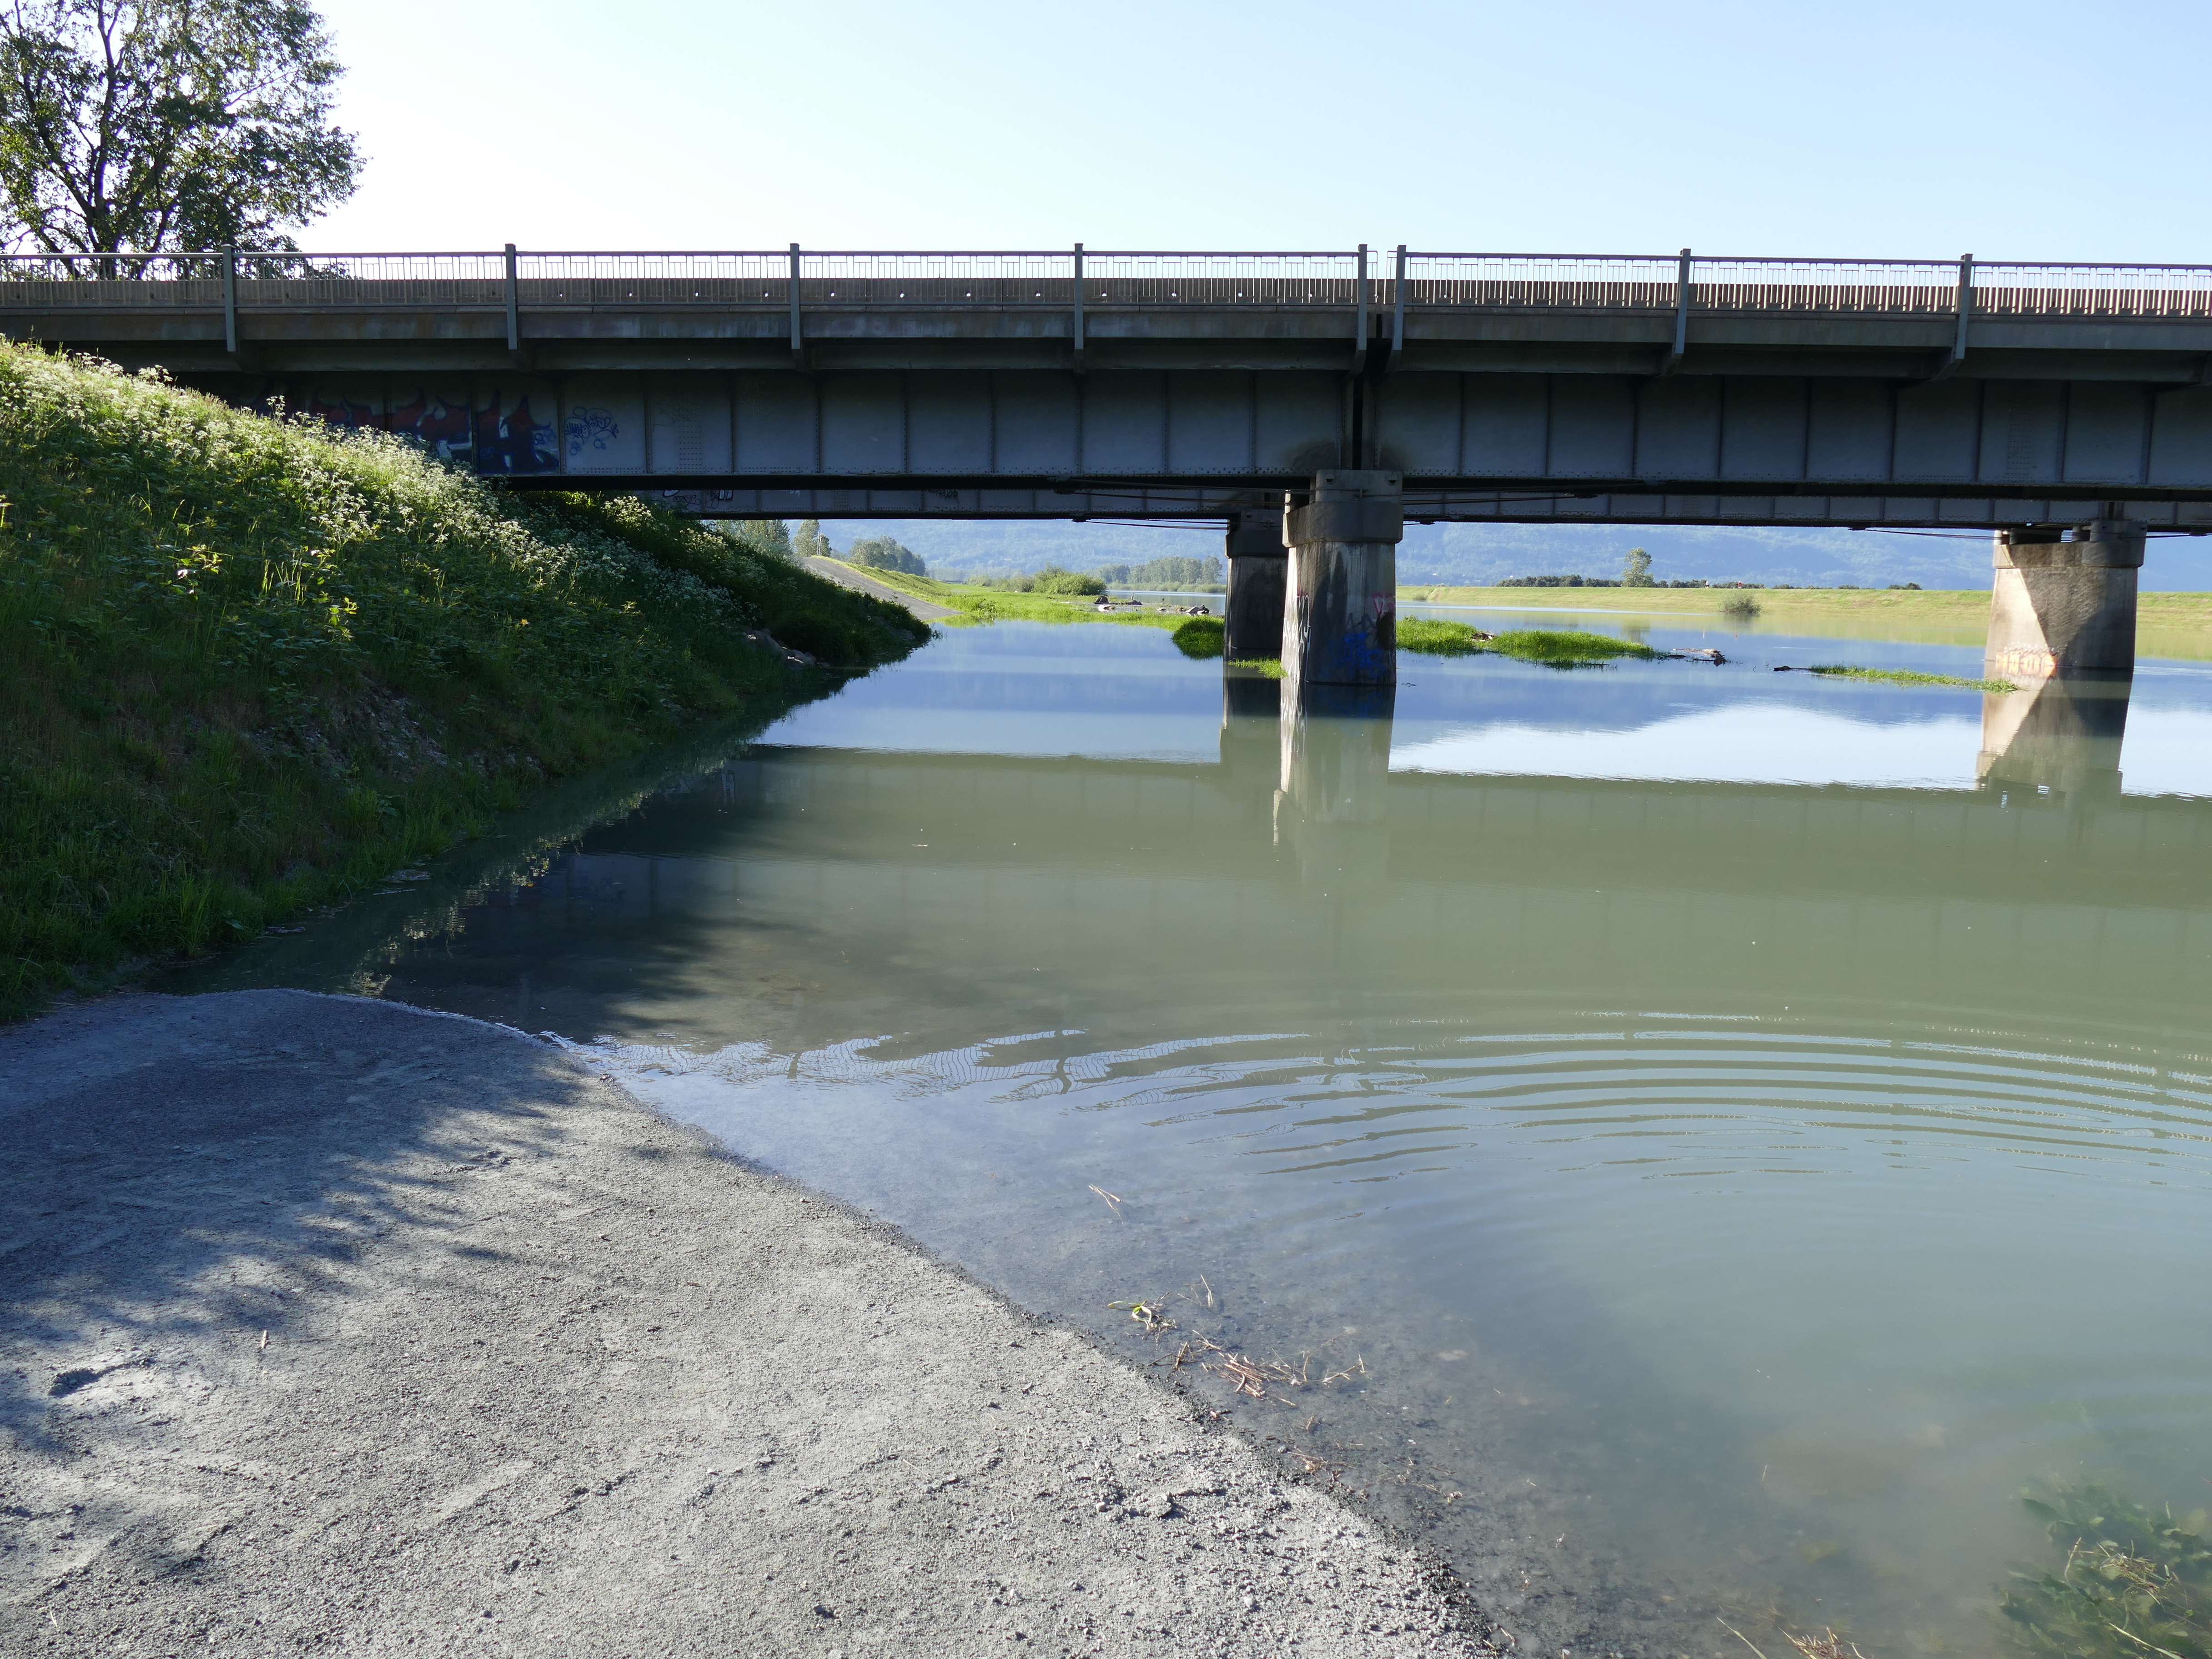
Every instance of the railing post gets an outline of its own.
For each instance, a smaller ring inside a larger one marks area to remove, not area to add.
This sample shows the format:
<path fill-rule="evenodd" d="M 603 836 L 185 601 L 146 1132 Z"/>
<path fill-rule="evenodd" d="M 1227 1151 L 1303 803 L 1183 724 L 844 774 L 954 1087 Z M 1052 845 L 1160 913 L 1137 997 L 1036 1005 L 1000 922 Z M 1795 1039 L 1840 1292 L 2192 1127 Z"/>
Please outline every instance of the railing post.
<path fill-rule="evenodd" d="M 1407 256 L 1407 245 L 1400 244 L 1396 249 L 1394 289 L 1394 307 L 1392 336 L 1391 365 L 1395 369 L 1403 349 Z"/>
<path fill-rule="evenodd" d="M 1668 363 L 1665 372 L 1672 373 L 1680 364 L 1686 353 L 1686 326 L 1692 292 L 1692 256 L 1690 248 L 1683 248 L 1679 257 L 1674 325 Z"/>
<path fill-rule="evenodd" d="M 1364 370 L 1367 352 L 1369 325 L 1368 264 L 1368 244 L 1358 245 L 1357 255 L 1355 347 L 1352 356 L 1352 372 L 1356 374 Z"/>
<path fill-rule="evenodd" d="M 507 349 L 511 355 L 520 351 L 519 326 L 518 263 L 516 245 L 508 242 L 504 248 L 505 297 Z"/>
<path fill-rule="evenodd" d="M 1082 373 L 1085 367 L 1085 337 L 1084 244 L 1078 242 L 1073 245 L 1073 345 L 1074 369 L 1079 374 Z"/>
<path fill-rule="evenodd" d="M 800 245 L 795 241 L 789 246 L 789 325 L 790 344 L 794 367 L 804 369 L 805 364 L 800 294 L 801 266 Z"/>
<path fill-rule="evenodd" d="M 1961 256 L 1959 264 L 1956 302 L 1956 331 L 1950 360 L 1954 366 L 1962 361 L 1966 350 L 1968 331 L 1972 307 L 1973 256 L 1969 253 Z"/>
<path fill-rule="evenodd" d="M 238 350 L 236 288 L 236 250 L 228 245 L 222 251 L 222 288 L 226 352 L 234 358 Z"/>

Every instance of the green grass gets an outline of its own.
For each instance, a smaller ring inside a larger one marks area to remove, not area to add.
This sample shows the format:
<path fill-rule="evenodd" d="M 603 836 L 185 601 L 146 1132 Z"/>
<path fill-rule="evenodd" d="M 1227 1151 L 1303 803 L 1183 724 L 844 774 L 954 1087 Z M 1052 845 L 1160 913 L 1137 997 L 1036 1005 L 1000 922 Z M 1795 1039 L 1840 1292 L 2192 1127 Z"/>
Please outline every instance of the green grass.
<path fill-rule="evenodd" d="M 1184 656 L 1194 659 L 1218 659 L 1224 653 L 1225 623 L 1222 618 L 1211 617 L 1187 617 L 1172 633 L 1172 641 Z"/>
<path fill-rule="evenodd" d="M 1566 667 L 1595 665 L 1622 656 L 1652 659 L 1666 653 L 1611 635 L 1577 630 L 1516 630 L 1492 636 L 1485 635 L 1468 623 L 1424 617 L 1405 617 L 1399 620 L 1396 635 L 1401 648 L 1425 654 L 1449 656 L 1492 653 L 1548 666 Z"/>
<path fill-rule="evenodd" d="M 2058 1562 L 2055 1567 L 2015 1571 L 1999 1589 L 2002 1629 L 2015 1650 L 2044 1659 L 2212 1659 L 2212 1520 L 2202 1508 L 2181 1516 L 2134 1503 L 2094 1483 L 2086 1482 L 2026 1497 L 2026 1506 L 2044 1526 Z"/>
<path fill-rule="evenodd" d="M 1482 648 L 1521 660 L 1563 668 L 1597 665 L 1620 657 L 1654 660 L 1667 653 L 1615 636 L 1577 630 L 1531 630 L 1501 633 Z"/>
<path fill-rule="evenodd" d="M 690 723 L 789 693 L 794 678 L 779 657 L 744 640 L 754 627 L 834 664 L 861 668 L 908 651 L 927 633 L 904 609 L 852 592 L 629 498 L 509 495 L 389 438 L 264 418 L 106 366 L 0 343 L 0 650 L 9 665 L 0 701 L 0 1015 L 21 1016 L 61 989 L 103 986 L 134 963 L 200 953 L 362 886 L 468 834 L 544 782 L 659 742 Z"/>
<path fill-rule="evenodd" d="M 1820 676 L 1913 686 L 1942 686 L 2000 693 L 2011 692 L 2019 689 L 2014 683 L 2002 679 L 1974 678 L 1924 673 L 1914 671 L 1876 669 L 1839 665 L 1825 665 L 1810 667 L 1809 672 Z"/>
<path fill-rule="evenodd" d="M 1098 623 L 1146 626 L 1176 631 L 1189 622 L 1219 619 L 1190 618 L 1179 612 L 1163 613 L 1146 609 L 1107 612 L 1097 611 L 1096 597 L 1027 592 L 942 582 L 926 576 L 856 566 L 855 571 L 894 589 L 962 611 L 960 618 L 942 620 L 941 626 L 982 625 L 1003 620 L 1036 621 L 1056 623 Z"/>
<path fill-rule="evenodd" d="M 1261 677 L 1280 681 L 1288 678 L 1287 670 L 1279 659 L 1228 659 L 1229 667 L 1256 674 Z"/>
<path fill-rule="evenodd" d="M 1395 638 L 1400 648 L 1424 654 L 1440 655 L 1466 655 L 1480 652 L 1486 648 L 1477 630 L 1468 623 L 1430 618 L 1401 617 L 1396 623 Z"/>

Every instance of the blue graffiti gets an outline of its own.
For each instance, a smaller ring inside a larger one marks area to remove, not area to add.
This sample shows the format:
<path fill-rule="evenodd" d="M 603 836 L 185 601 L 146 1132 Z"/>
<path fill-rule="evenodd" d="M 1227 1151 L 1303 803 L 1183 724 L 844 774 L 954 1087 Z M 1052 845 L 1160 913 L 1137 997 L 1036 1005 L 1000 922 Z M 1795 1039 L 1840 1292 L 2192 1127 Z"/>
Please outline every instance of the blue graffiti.
<path fill-rule="evenodd" d="M 620 428 L 612 412 L 604 409 L 576 408 L 570 410 L 566 430 L 570 459 L 580 459 L 586 448 L 605 452 L 620 436 Z"/>

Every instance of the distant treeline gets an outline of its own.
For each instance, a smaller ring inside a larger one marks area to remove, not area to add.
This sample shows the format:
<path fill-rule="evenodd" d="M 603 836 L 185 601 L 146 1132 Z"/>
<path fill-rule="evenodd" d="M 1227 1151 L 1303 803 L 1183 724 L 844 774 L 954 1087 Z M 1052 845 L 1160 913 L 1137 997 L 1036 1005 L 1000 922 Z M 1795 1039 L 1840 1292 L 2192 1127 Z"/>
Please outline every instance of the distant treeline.
<path fill-rule="evenodd" d="M 1106 564 L 1097 567 L 1097 574 L 1106 583 L 1115 587 L 1182 591 L 1221 587 L 1224 583 L 1224 562 L 1218 556 L 1202 558 L 1168 555 L 1138 564 Z"/>

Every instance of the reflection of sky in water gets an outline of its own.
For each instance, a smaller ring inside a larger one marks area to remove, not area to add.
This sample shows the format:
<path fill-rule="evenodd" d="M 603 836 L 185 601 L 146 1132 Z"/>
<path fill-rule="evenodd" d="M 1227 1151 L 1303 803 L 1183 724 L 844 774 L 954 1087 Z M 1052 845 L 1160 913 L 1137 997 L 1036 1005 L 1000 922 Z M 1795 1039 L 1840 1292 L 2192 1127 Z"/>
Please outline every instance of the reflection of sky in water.
<path fill-rule="evenodd" d="M 762 1162 L 862 1205 L 1020 1299 L 1166 1360 L 1108 1304 L 1168 1296 L 1181 1330 L 1286 1355 L 1348 1334 L 1363 1380 L 1325 1398 L 1229 1401 L 1247 1432 L 1310 1432 L 1462 1562 L 1524 1651 L 1720 1656 L 1722 1609 L 1771 1656 L 1791 1651 L 1757 1610 L 1850 1631 L 1870 1656 L 1993 1652 L 1989 1586 L 2041 1543 L 2016 1501 L 2023 1481 L 2094 1471 L 2159 1502 L 2212 1480 L 2212 1346 L 2194 1277 L 2211 1241 L 2212 802 L 1970 787 L 1983 735 L 1978 693 L 1820 682 L 1770 665 L 1837 661 L 1972 673 L 1973 649 L 1652 628 L 1653 644 L 1710 639 L 1741 662 L 1632 664 L 1568 674 L 1497 659 L 1403 659 L 1386 811 L 1331 816 L 1301 784 L 1366 780 L 1366 726 L 1312 722 L 1280 796 L 1273 717 L 1221 731 L 1221 665 L 1183 659 L 1157 629 L 1024 624 L 963 631 L 790 717 L 489 891 L 394 895 L 422 920 L 353 947 L 310 936 L 264 942 L 258 960 L 328 963 L 317 988 L 362 989 L 587 1041 L 642 1096 Z M 2139 676 L 2125 757 L 2133 789 L 2212 794 L 2212 669 L 2161 662 Z M 1394 1480 L 1415 1458 L 1468 1500 L 1444 1506 Z M 1901 782 L 1920 793 L 1803 786 Z"/>
<path fill-rule="evenodd" d="M 1402 654 L 1393 737 L 1393 769 L 1468 774 L 1971 788 L 1981 739 L 1981 699 L 1972 691 L 1832 682 L 1772 669 L 1832 662 L 1972 677 L 1981 670 L 1978 647 L 1775 635 L 1735 636 L 1716 628 L 1652 626 L 1642 637 L 1656 648 L 1718 644 L 1729 665 L 1628 662 L 1565 672 L 1491 657 L 1456 659 Z M 1211 762 L 1218 756 L 1220 665 L 1183 659 L 1162 629 L 1127 625 L 1003 623 L 987 629 L 950 630 L 927 649 L 776 724 L 764 740 L 797 746 L 917 752 Z M 2128 793 L 2212 793 L 2212 665 L 2149 661 L 2137 670 L 2120 769 Z M 1617 618 L 1551 617 L 1553 627 L 1580 620 L 1610 632 Z"/>

